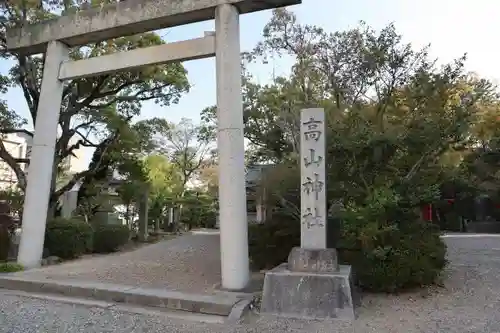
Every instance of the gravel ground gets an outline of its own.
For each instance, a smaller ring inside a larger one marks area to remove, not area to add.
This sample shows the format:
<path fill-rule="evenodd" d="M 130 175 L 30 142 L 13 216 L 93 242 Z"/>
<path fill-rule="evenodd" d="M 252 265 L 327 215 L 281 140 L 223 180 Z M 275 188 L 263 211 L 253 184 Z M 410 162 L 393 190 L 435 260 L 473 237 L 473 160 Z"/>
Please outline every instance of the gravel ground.
<path fill-rule="evenodd" d="M 286 320 L 278 320 L 268 317 L 250 318 L 246 324 L 236 325 L 205 324 L 201 323 L 169 318 L 164 315 L 142 315 L 110 309 L 93 308 L 20 297 L 0 295 L 0 332 L 18 333 L 45 332 L 187 332 L 195 333 L 202 332 L 216 333 L 238 332 L 277 332 L 360 333 L 377 332 L 381 333 L 454 332 L 500 333 L 500 284 L 498 280 L 500 273 L 500 237 L 486 237 L 448 238 L 450 266 L 447 271 L 444 288 L 435 288 L 431 290 L 397 296 L 365 295 L 358 319 L 352 324 L 344 322 L 310 322 Z"/>
<path fill-rule="evenodd" d="M 218 234 L 187 234 L 174 239 L 164 241 L 142 247 L 134 251 L 84 259 L 52 266 L 45 267 L 15 274 L 25 277 L 44 278 L 62 280 L 96 281 L 141 287 L 162 288 L 199 293 L 210 292 L 216 284 L 220 283 L 220 250 Z"/>

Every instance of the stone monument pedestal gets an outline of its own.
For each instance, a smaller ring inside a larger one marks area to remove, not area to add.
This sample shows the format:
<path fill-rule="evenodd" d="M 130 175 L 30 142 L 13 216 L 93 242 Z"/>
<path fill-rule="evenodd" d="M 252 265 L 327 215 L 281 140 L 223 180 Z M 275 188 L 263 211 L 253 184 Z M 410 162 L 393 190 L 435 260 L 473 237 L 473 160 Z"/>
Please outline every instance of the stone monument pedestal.
<path fill-rule="evenodd" d="M 287 262 L 266 273 L 260 313 L 292 318 L 307 319 L 341 319 L 352 320 L 356 318 L 355 309 L 359 304 L 359 298 L 354 286 L 351 266 L 338 265 L 336 249 L 313 249 L 293 248 Z"/>
<path fill-rule="evenodd" d="M 344 319 L 351 320 L 355 319 L 355 307 L 359 304 L 353 282 L 353 275 L 350 266 L 338 266 L 337 251 L 329 247 L 329 236 L 327 236 L 328 216 L 326 191 L 325 142 L 325 114 L 323 109 L 314 108 L 301 110 L 301 154 L 300 158 L 301 174 L 301 247 L 295 248 L 290 252 L 287 263 L 281 265 L 268 272 L 265 277 L 261 308 L 261 312 L 286 317 L 305 319 Z"/>

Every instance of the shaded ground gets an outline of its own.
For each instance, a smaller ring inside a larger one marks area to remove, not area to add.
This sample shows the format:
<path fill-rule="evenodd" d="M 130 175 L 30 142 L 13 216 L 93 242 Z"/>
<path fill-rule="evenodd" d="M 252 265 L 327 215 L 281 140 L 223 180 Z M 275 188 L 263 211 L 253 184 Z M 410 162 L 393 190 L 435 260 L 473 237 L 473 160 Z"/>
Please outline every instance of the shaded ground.
<path fill-rule="evenodd" d="M 142 242 L 136 239 L 131 240 L 126 244 L 120 247 L 115 255 L 119 253 L 120 254 L 137 250 L 144 247 L 149 245 L 158 243 L 159 242 L 168 240 L 173 239 L 179 236 L 179 234 L 165 233 L 166 234 L 154 235 L 150 235 L 146 242 Z M 106 256 L 111 255 L 108 253 L 86 253 L 88 254 L 83 254 L 80 258 L 72 260 L 72 261 L 76 260 L 87 259 Z"/>
<path fill-rule="evenodd" d="M 237 326 L 197 323 L 155 315 L 137 315 L 111 309 L 88 308 L 13 296 L 0 296 L 0 332 L 186 332 L 196 333 L 201 332 L 215 333 L 236 332 L 285 332 L 298 333 L 303 332 L 360 333 L 377 332 L 384 333 L 475 332 L 479 333 L 500 332 L 500 237 L 485 236 L 479 237 L 460 237 L 444 238 L 449 246 L 450 267 L 446 270 L 449 276 L 445 281 L 445 288 L 395 296 L 365 295 L 358 320 L 354 323 L 338 322 L 333 323 L 280 320 L 268 317 L 252 318 L 247 324 Z M 78 270 L 79 279 L 83 276 L 104 276 L 101 269 L 112 275 L 119 275 L 118 267 L 127 267 L 138 274 L 140 267 L 148 268 L 147 272 L 161 274 L 167 280 L 155 281 L 148 278 L 153 283 L 186 288 L 196 280 L 200 285 L 192 288 L 208 290 L 212 284 L 218 283 L 218 253 L 210 254 L 207 250 L 218 248 L 218 237 L 214 235 L 197 235 L 184 237 L 142 248 L 133 253 L 117 255 L 104 263 L 95 263 L 101 270 L 84 273 L 94 264 L 85 262 L 85 268 L 72 267 L 73 273 Z M 137 260 L 139 255 L 153 255 L 146 263 L 127 266 L 122 256 L 133 254 Z M 61 269 L 69 264 L 50 268 L 53 274 L 62 274 Z M 158 267 L 161 257 L 170 264 L 177 263 L 175 269 L 163 263 Z M 189 263 L 200 262 L 197 269 L 185 266 Z M 135 277 L 127 281 L 142 281 L 143 277 Z M 183 260 L 174 260 L 183 255 L 187 257 Z M 116 258 L 120 264 L 113 263 Z M 166 254 L 166 249 L 173 253 Z M 193 259 L 199 254 L 198 260 Z"/>

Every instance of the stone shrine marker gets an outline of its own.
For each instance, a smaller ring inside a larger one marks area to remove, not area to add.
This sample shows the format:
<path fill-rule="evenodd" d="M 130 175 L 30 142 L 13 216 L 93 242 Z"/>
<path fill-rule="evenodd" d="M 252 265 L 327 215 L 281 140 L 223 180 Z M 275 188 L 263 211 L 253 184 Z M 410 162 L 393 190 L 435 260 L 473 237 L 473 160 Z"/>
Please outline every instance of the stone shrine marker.
<path fill-rule="evenodd" d="M 352 276 L 351 267 L 337 264 L 337 249 L 327 247 L 327 232 L 328 224 L 326 200 L 325 143 L 325 117 L 323 109 L 302 109 L 301 118 L 301 154 L 300 158 L 301 174 L 301 247 L 293 248 L 289 254 L 288 261 L 266 273 L 261 308 L 261 312 L 280 316 L 304 319 L 354 319 L 356 302 Z"/>
<path fill-rule="evenodd" d="M 301 182 L 302 186 L 301 197 L 301 247 L 309 249 L 324 249 L 327 247 L 326 240 L 326 203 L 325 172 L 325 140 L 324 109 L 304 109 L 301 114 Z"/>

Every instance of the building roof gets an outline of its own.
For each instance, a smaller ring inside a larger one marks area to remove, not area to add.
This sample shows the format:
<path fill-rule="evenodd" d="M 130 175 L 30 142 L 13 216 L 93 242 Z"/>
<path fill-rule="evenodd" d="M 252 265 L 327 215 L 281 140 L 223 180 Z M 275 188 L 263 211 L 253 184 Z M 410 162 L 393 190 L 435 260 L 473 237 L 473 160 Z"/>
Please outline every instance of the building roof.
<path fill-rule="evenodd" d="M 246 186 L 252 188 L 258 185 L 258 184 L 262 177 L 263 172 L 267 169 L 274 167 L 274 164 L 254 164 L 256 165 L 251 165 L 247 167 L 246 172 Z"/>

